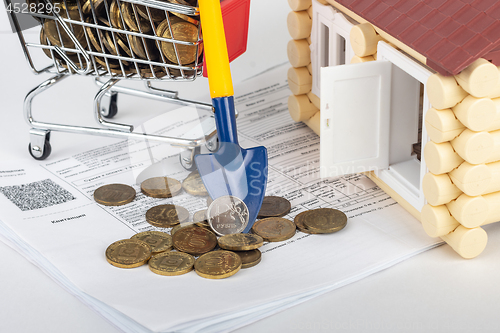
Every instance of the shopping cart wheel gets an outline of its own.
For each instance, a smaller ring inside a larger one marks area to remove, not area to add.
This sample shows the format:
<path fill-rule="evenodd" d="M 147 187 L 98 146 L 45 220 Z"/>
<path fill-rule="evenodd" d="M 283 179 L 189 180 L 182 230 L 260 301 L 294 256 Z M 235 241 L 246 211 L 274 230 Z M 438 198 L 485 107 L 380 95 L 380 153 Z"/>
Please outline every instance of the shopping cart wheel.
<path fill-rule="evenodd" d="M 30 155 L 35 159 L 38 160 L 43 160 L 47 158 L 51 153 L 51 146 L 49 140 L 45 140 L 42 152 L 39 146 L 33 146 L 33 148 L 30 142 L 28 147 Z"/>
<path fill-rule="evenodd" d="M 196 169 L 196 165 L 194 161 L 194 156 L 200 153 L 201 149 L 199 145 L 198 147 L 187 149 L 183 149 L 179 155 L 180 159 L 180 163 L 183 167 L 185 169 L 189 171 L 192 171 Z"/>
<path fill-rule="evenodd" d="M 117 101 L 118 93 L 111 93 L 109 105 L 107 109 L 106 108 L 102 108 L 101 112 L 102 116 L 109 119 L 109 118 L 113 118 L 117 113 L 118 112 Z"/>
<path fill-rule="evenodd" d="M 213 136 L 213 137 L 208 140 L 207 140 L 205 145 L 207 149 L 211 152 L 213 152 L 217 151 L 219 144 L 218 136 L 216 135 Z"/>

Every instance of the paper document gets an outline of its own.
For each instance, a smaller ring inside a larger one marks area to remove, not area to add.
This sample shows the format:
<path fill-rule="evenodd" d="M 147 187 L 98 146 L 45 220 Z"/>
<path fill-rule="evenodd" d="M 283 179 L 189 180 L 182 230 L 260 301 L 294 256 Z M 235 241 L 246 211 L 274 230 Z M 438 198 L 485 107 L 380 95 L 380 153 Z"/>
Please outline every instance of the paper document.
<path fill-rule="evenodd" d="M 319 178 L 319 137 L 302 123 L 295 123 L 289 116 L 286 102 L 290 93 L 286 80 L 286 66 L 281 66 L 235 86 L 235 102 L 239 115 L 237 121 L 241 147 L 267 146 L 269 157 L 269 180 L 266 194 L 285 197 L 293 204 L 288 219 L 305 210 L 321 207 L 341 208 L 349 218 L 346 228 L 335 234 L 311 235 L 300 232 L 287 241 L 264 244 L 261 264 L 223 280 L 204 280 L 193 271 L 182 276 L 170 277 L 153 274 L 147 266 L 127 270 L 112 266 L 106 261 L 105 250 L 112 243 L 146 230 L 160 230 L 146 223 L 145 211 L 159 204 L 172 203 L 185 207 L 191 214 L 206 207 L 206 198 L 193 196 L 184 192 L 170 199 L 150 198 L 140 192 L 140 183 L 149 177 L 166 175 L 181 181 L 189 174 L 179 163 L 179 148 L 156 142 L 127 140 L 79 152 L 67 157 L 40 162 L 32 159 L 0 164 L 0 232 L 5 240 L 49 274 L 65 288 L 125 332 L 216 332 L 232 330 L 319 295 L 362 278 L 439 244 L 437 240 L 428 237 L 419 223 L 364 175 L 354 175 L 324 180 Z M 184 107 L 148 121 L 139 130 L 171 136 L 181 135 L 211 116 L 191 107 Z M 91 195 L 100 185 L 124 182 L 137 190 L 136 200 L 124 206 L 108 207 L 97 204 Z"/>

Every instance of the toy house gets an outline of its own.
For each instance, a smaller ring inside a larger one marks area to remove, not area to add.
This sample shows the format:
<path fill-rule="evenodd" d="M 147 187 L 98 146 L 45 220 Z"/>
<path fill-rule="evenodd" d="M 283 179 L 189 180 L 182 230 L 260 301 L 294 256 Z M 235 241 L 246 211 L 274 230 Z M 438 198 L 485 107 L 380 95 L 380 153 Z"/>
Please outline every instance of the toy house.
<path fill-rule="evenodd" d="M 473 258 L 483 251 L 487 242 L 487 234 L 480 226 L 500 220 L 500 66 L 500 2 L 487 0 L 288 0 L 291 8 L 287 24 L 292 39 L 288 45 L 288 55 L 291 66 L 288 73 L 288 83 L 293 94 L 289 99 L 289 111 L 294 121 L 302 121 L 321 136 L 321 176 L 335 176 L 363 171 L 421 222 L 426 232 L 433 237 L 440 237 L 464 258 Z"/>

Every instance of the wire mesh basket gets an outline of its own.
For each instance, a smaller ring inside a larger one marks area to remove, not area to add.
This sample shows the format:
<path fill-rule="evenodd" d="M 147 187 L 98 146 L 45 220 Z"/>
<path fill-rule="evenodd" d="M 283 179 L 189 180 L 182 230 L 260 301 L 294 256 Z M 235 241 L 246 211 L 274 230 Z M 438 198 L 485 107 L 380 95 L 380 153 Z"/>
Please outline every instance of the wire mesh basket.
<path fill-rule="evenodd" d="M 117 114 L 117 98 L 120 93 L 185 105 L 193 105 L 212 113 L 212 105 L 178 98 L 177 92 L 154 88 L 151 81 L 192 81 L 203 74 L 203 48 L 200 18 L 196 0 L 6 0 L 12 23 L 17 34 L 30 67 L 36 74 L 51 73 L 56 75 L 36 87 L 27 94 L 24 105 L 25 116 L 30 126 L 30 154 L 37 159 L 45 159 L 51 153 L 50 140 L 50 131 L 58 131 L 120 137 L 144 138 L 165 142 L 184 148 L 180 155 L 182 165 L 189 170 L 194 167 L 193 158 L 203 143 L 212 151 L 217 149 L 216 129 L 213 117 L 201 124 L 205 136 L 196 138 L 175 138 L 133 132 L 133 126 L 107 121 Z M 40 93 L 68 76 L 92 76 L 100 88 L 94 99 L 94 114 L 99 127 L 85 127 L 41 122 L 34 119 L 32 112 L 32 101 Z M 40 27 L 39 40 L 28 40 L 19 19 L 23 14 L 33 18 Z M 122 87 L 116 83 L 126 79 L 144 80 L 145 90 L 140 90 Z M 45 53 L 45 65 L 40 66 L 40 56 L 35 57 L 34 52 Z"/>

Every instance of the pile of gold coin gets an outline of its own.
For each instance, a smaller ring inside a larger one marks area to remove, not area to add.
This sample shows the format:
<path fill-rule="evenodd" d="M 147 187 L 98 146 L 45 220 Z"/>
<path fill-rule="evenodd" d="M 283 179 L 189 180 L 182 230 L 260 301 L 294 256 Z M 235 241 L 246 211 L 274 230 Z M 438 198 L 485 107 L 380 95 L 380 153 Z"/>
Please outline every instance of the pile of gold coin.
<path fill-rule="evenodd" d="M 157 228 L 170 228 L 170 235 L 166 231 L 147 231 L 134 235 L 131 239 L 117 241 L 110 245 L 106 251 L 106 258 L 109 263 L 120 268 L 132 268 L 148 264 L 151 271 L 157 274 L 170 276 L 185 274 L 194 269 L 199 276 L 211 279 L 220 279 L 230 277 L 242 269 L 253 267 L 261 261 L 262 253 L 257 249 L 267 242 L 281 242 L 292 238 L 298 230 L 310 234 L 321 234 L 334 233 L 344 228 L 347 223 L 347 216 L 339 210 L 328 208 L 321 208 L 304 211 L 296 216 L 293 222 L 283 217 L 289 213 L 291 208 L 290 202 L 284 198 L 273 196 L 266 196 L 258 215 L 260 219 L 255 222 L 250 233 L 244 234 L 240 233 L 226 234 L 219 237 L 207 220 L 207 209 L 193 213 L 192 221 L 188 221 L 190 211 L 178 205 L 164 204 L 151 207 L 146 213 L 146 221 Z M 208 194 L 198 173 L 193 171 L 182 183 L 170 177 L 156 177 L 145 180 L 141 185 L 141 192 L 148 196 L 156 198 L 169 198 L 178 194 L 183 190 L 192 195 Z M 110 184 L 101 187 L 94 192 L 95 200 L 104 205 L 121 205 L 133 201 L 136 191 L 128 185 Z M 207 198 L 207 207 L 217 201 Z"/>
<path fill-rule="evenodd" d="M 99 69 L 117 74 L 129 75 L 138 73 L 143 78 L 163 77 L 167 75 L 171 78 L 194 75 L 197 71 L 193 68 L 201 59 L 203 48 L 201 41 L 199 18 L 171 11 L 167 11 L 134 4 L 124 1 L 106 0 L 55 0 L 54 6 L 59 8 L 62 17 L 104 27 L 102 28 L 73 24 L 69 26 L 78 41 L 86 50 L 110 56 L 93 56 Z M 52 45 L 72 49 L 76 48 L 75 44 L 70 37 L 56 20 L 44 19 L 40 35 L 40 41 L 42 45 Z M 57 52 L 44 49 L 44 53 L 50 58 L 54 57 L 62 66 L 68 67 Z M 197 1 L 189 0 L 164 0 L 171 3 L 179 5 L 196 6 Z M 75 52 L 66 52 L 67 57 L 78 65 L 84 59 Z M 157 66 L 146 64 L 150 61 L 160 62 L 171 66 Z M 113 28 L 123 30 L 124 32 L 109 31 L 105 28 Z M 156 40 L 155 36 L 171 40 L 167 41 Z M 181 71 L 178 66 L 188 67 L 191 69 Z M 132 32 L 137 34 L 128 34 L 124 31 Z M 120 59 L 116 57 L 124 57 L 129 59 Z M 193 44 L 186 45 L 185 41 Z M 32 2 L 37 0 L 26 0 Z"/>

